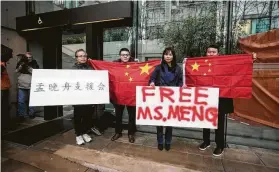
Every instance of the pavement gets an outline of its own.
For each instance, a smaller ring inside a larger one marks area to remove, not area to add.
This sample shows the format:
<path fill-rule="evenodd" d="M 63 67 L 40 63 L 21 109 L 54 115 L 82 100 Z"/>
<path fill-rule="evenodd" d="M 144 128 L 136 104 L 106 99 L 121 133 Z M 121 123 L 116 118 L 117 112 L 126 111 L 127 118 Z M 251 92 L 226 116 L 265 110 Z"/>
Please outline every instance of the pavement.
<path fill-rule="evenodd" d="M 93 136 L 93 141 L 82 146 L 77 146 L 75 142 L 75 136 L 73 130 L 55 135 L 32 146 L 28 147 L 7 142 L 2 142 L 2 162 L 2 171 L 12 172 L 19 171 L 26 171 L 30 172 L 37 171 L 77 171 L 88 172 L 107 171 L 112 172 L 116 171 L 131 172 L 147 172 L 159 171 L 168 172 L 172 171 L 183 172 L 209 171 L 232 172 L 279 172 L 279 151 L 259 148 L 236 145 L 230 145 L 221 157 L 214 157 L 212 153 L 215 145 L 212 143 L 211 148 L 203 152 L 198 149 L 200 142 L 196 140 L 178 137 L 174 137 L 170 152 L 157 150 L 156 135 L 147 133 L 136 132 L 136 142 L 132 144 L 128 142 L 127 132 L 123 132 L 123 137 L 114 142 L 110 140 L 115 131 L 112 127 L 105 131 L 104 136 Z"/>

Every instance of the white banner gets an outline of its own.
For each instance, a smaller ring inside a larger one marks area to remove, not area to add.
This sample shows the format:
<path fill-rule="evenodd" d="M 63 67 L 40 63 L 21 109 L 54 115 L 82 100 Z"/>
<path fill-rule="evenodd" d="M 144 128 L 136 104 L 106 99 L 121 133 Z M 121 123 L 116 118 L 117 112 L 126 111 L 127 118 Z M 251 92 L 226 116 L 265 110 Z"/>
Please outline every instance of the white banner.
<path fill-rule="evenodd" d="M 30 94 L 30 106 L 42 106 L 65 105 L 72 105 L 95 104 L 106 104 L 110 102 L 109 93 L 109 88 L 108 71 L 90 70 L 72 70 L 50 69 L 34 69 L 32 73 L 32 78 Z"/>
<path fill-rule="evenodd" d="M 137 92 L 136 97 L 136 124 L 139 125 L 166 126 L 182 127 L 205 128 L 209 128 L 216 129 L 218 122 L 218 114 L 219 92 L 219 88 L 190 87 L 185 88 L 175 87 L 144 87 L 138 86 L 136 89 Z"/>

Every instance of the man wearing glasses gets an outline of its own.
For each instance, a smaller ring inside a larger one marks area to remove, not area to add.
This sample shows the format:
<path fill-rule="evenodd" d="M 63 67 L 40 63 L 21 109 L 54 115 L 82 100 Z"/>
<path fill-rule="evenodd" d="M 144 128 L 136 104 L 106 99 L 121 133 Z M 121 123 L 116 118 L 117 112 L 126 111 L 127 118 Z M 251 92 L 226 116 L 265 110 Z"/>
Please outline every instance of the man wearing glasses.
<path fill-rule="evenodd" d="M 135 142 L 135 138 L 134 135 L 136 131 L 136 124 L 135 120 L 136 114 L 136 108 L 135 106 L 131 106 L 115 104 L 113 103 L 115 108 L 116 122 L 115 133 L 111 140 L 114 141 L 122 137 L 122 129 L 123 131 L 122 124 L 122 118 L 124 109 L 126 106 L 128 113 L 129 117 L 128 132 L 128 136 L 130 144 Z M 117 60 L 113 62 L 117 62 L 122 63 L 132 62 L 134 61 L 132 57 L 131 59 L 130 52 L 127 48 L 123 48 L 119 51 L 119 56 L 121 57 Z"/>

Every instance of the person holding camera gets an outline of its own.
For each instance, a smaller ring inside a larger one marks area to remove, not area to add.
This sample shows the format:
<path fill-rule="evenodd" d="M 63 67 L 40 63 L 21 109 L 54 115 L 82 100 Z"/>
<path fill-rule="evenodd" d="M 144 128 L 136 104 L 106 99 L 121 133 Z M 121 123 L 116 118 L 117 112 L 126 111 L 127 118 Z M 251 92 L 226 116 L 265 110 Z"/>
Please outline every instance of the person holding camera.
<path fill-rule="evenodd" d="M 28 53 L 17 55 L 21 57 L 20 58 L 19 62 L 18 62 L 16 67 L 16 71 L 18 74 L 18 111 L 17 113 L 21 121 L 22 120 L 23 120 L 26 115 L 27 110 L 26 109 L 27 106 L 29 106 L 28 104 L 30 96 L 30 91 L 32 74 L 32 70 L 34 69 L 38 69 L 39 67 L 38 63 L 33 58 L 31 53 L 30 52 L 26 52 Z M 32 119 L 35 117 L 34 114 L 34 109 L 31 107 L 29 107 L 28 112 L 29 117 Z"/>

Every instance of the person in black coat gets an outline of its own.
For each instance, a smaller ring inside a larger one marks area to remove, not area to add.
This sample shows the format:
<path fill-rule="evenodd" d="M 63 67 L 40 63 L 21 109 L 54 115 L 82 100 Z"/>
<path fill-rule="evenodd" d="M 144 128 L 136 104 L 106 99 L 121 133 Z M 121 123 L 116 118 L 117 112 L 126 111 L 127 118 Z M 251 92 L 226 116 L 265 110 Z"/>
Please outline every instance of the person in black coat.
<path fill-rule="evenodd" d="M 93 140 L 92 139 L 87 133 L 90 128 L 92 125 L 92 120 L 93 106 L 91 105 L 74 105 L 74 128 L 76 136 L 76 143 L 79 145 L 81 145 L 85 143 L 86 142 L 90 142 Z M 80 49 L 75 52 L 76 62 L 72 68 L 72 69 L 83 70 L 93 70 L 87 63 L 88 57 L 87 59 L 87 54 L 84 49 Z"/>
<path fill-rule="evenodd" d="M 163 51 L 162 57 L 161 64 L 157 66 L 156 67 L 152 74 L 150 78 L 149 85 L 152 86 L 163 86 L 182 87 L 183 85 L 183 73 L 181 68 L 177 65 L 175 51 L 170 46 Z M 172 138 L 172 129 L 171 125 L 166 127 L 165 136 L 165 148 L 168 152 L 170 149 Z M 157 134 L 158 148 L 159 150 L 163 150 L 163 145 L 164 141 L 163 136 L 163 127 L 161 126 L 157 126 Z"/>
<path fill-rule="evenodd" d="M 219 99 L 218 114 L 218 127 L 215 131 L 215 141 L 217 146 L 214 151 L 213 154 L 215 156 L 219 156 L 223 154 L 224 146 L 225 148 L 224 137 L 224 129 L 225 115 L 234 112 L 233 101 L 233 99 L 231 98 L 224 98 L 220 97 Z M 210 147 L 210 129 L 203 129 L 203 142 L 200 146 L 199 149 L 203 151 Z M 218 46 L 214 45 L 210 45 L 207 49 L 206 54 L 206 56 L 218 56 L 219 54 Z"/>

